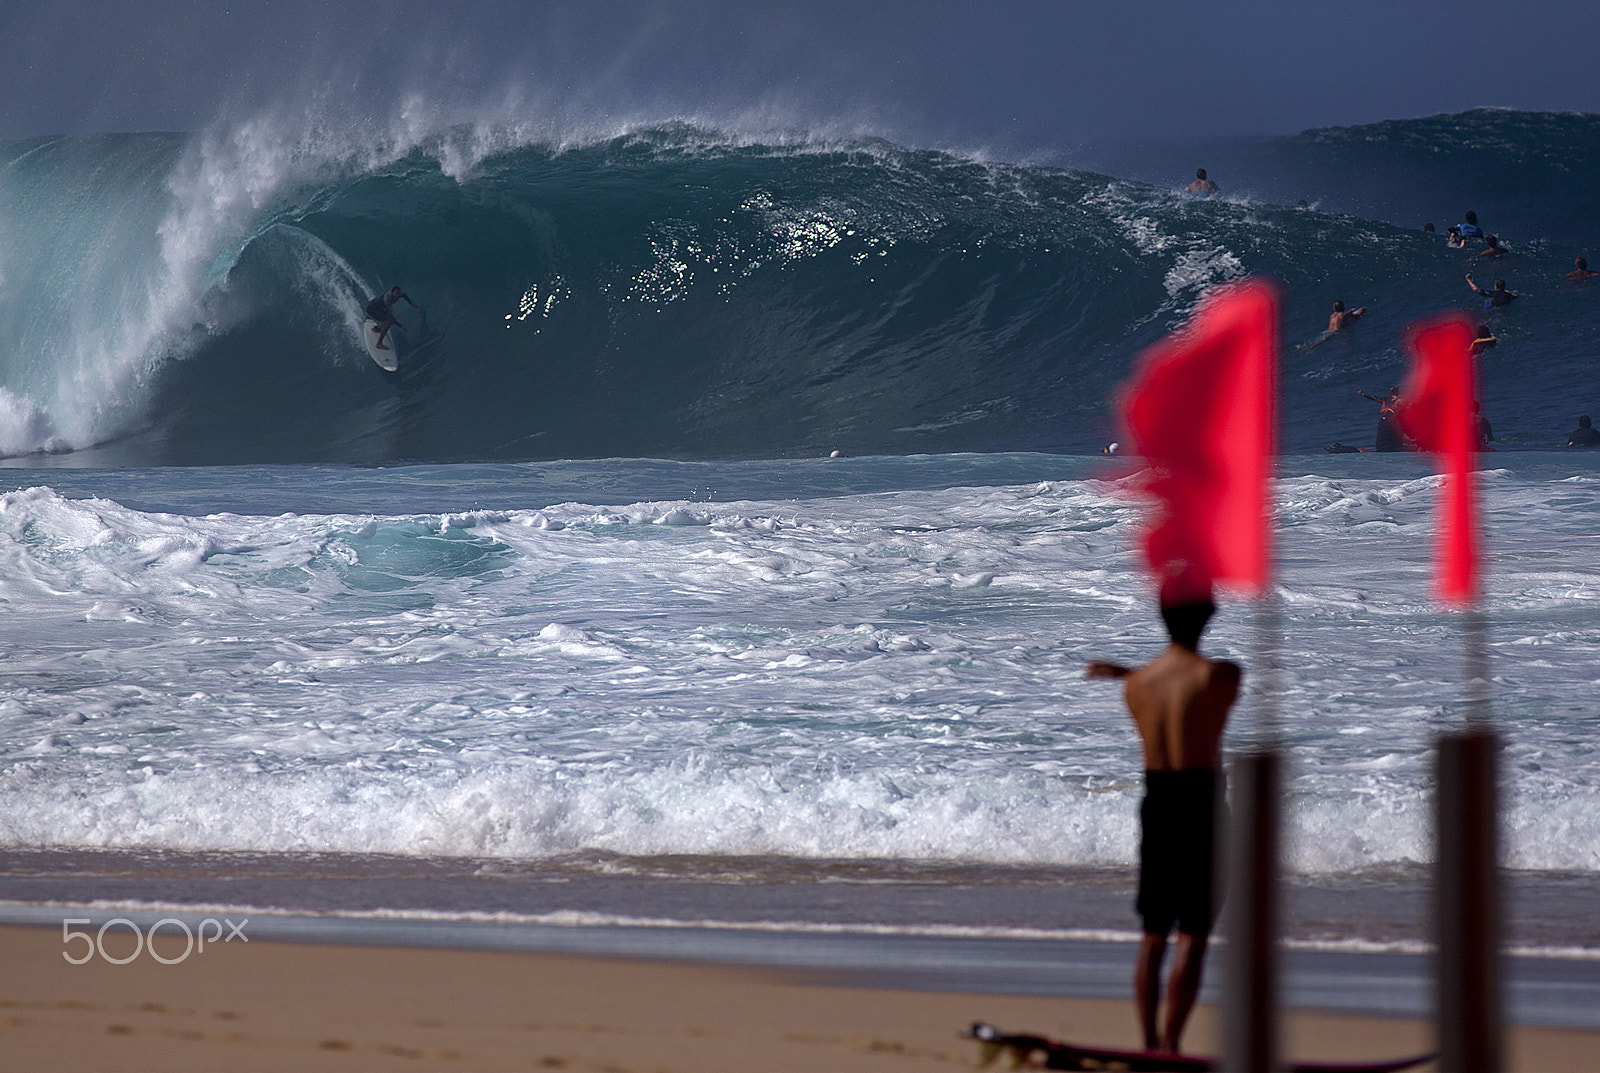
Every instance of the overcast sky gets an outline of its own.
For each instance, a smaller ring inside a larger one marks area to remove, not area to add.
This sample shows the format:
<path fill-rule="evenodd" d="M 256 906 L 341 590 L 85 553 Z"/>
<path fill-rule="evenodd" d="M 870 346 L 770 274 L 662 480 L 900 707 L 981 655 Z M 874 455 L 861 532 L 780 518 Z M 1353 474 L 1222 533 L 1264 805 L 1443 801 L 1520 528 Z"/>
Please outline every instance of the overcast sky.
<path fill-rule="evenodd" d="M 536 2 L 359 3 L 289 0 L 234 4 L 188 0 L 0 0 L 0 141 L 43 134 L 136 130 L 194 130 L 270 108 L 281 113 L 314 106 L 348 119 L 387 120 L 406 98 L 458 117 L 551 113 L 571 122 L 680 116 L 710 121 L 766 116 L 776 125 L 870 130 L 913 143 L 1031 154 L 1068 152 L 1083 141 L 1279 133 L 1484 107 L 1600 112 L 1600 4 L 1593 0 L 1452 0 L 1446 3 L 1232 0 L 879 2 Z"/>

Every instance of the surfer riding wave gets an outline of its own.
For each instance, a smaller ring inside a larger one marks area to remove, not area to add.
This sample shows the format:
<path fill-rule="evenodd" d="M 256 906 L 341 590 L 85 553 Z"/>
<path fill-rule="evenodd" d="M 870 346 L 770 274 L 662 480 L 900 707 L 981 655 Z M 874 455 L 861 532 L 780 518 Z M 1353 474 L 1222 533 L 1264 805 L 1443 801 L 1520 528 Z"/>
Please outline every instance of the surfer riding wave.
<path fill-rule="evenodd" d="M 385 345 L 385 340 L 391 328 L 399 327 L 401 331 L 406 331 L 405 327 L 399 324 L 392 312 L 392 306 L 403 298 L 414 309 L 418 308 L 417 304 L 406 295 L 400 286 L 395 285 L 385 294 L 376 296 L 366 304 L 365 311 L 376 323 L 372 329 L 377 334 L 376 349 L 387 350 L 392 349 Z"/>

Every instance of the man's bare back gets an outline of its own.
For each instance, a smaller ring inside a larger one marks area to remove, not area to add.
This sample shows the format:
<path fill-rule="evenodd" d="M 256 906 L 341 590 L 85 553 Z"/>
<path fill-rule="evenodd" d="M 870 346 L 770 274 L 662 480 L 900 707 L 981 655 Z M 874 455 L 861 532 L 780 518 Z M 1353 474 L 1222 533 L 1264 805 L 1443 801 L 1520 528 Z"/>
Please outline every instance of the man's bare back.
<path fill-rule="evenodd" d="M 1231 663 L 1210 660 L 1173 643 L 1154 660 L 1128 674 L 1123 694 L 1139 731 L 1147 770 L 1158 771 L 1219 767 L 1221 738 L 1229 709 L 1236 698 L 1240 680 L 1239 668 Z"/>

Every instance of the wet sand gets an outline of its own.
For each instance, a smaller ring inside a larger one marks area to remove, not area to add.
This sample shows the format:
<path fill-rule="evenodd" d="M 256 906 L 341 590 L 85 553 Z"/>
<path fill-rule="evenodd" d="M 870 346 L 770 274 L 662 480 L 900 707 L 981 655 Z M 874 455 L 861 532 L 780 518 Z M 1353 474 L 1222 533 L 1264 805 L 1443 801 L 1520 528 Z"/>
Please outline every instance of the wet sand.
<path fill-rule="evenodd" d="M 170 965 L 143 954 L 120 966 L 94 956 L 81 966 L 67 963 L 87 947 L 65 946 L 59 928 L 0 926 L 0 1066 L 22 1070 L 379 1070 L 398 1069 L 640 1071 L 912 1071 L 972 1068 L 978 1048 L 958 1035 L 973 1020 L 1123 1048 L 1136 1043 L 1132 1013 L 1125 1002 L 857 986 L 813 972 L 558 954 L 271 941 L 216 943 L 186 957 L 183 936 L 160 935 L 156 950 Z M 1429 1049 L 1431 1029 L 1420 1021 L 1294 1012 L 1285 1019 L 1289 1056 L 1357 1061 Z M 1600 1031 L 1516 1026 L 1509 1031 L 1509 1069 L 1545 1071 L 1593 1069 Z M 1213 1051 L 1217 1045 L 1216 1010 L 1200 1008 L 1186 1040 L 1189 1050 Z M 103 943 L 112 958 L 133 953 L 133 936 L 111 931 Z"/>

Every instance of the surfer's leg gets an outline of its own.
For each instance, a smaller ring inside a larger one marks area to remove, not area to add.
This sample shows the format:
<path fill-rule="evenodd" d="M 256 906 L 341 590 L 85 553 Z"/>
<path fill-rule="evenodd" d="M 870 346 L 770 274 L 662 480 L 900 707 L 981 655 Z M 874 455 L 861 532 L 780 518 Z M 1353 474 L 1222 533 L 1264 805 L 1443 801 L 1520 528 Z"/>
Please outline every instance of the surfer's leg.
<path fill-rule="evenodd" d="M 1176 945 L 1176 954 L 1167 987 L 1167 1011 L 1165 1027 L 1161 1042 L 1165 1050 L 1178 1052 L 1181 1035 L 1199 992 L 1208 937 L 1179 931 Z"/>
<path fill-rule="evenodd" d="M 1162 963 L 1166 952 L 1167 943 L 1166 936 L 1144 931 L 1136 964 L 1134 982 L 1136 1005 L 1146 1050 L 1158 1049 L 1160 1043 L 1157 1031 L 1157 1016 Z"/>

